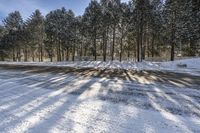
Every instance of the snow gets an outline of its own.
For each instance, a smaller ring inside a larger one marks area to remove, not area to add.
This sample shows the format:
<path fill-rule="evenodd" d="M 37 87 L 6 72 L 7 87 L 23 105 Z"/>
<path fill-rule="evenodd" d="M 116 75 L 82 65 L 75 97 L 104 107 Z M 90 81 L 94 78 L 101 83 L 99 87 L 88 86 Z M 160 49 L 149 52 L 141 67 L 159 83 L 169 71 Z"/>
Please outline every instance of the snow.
<path fill-rule="evenodd" d="M 200 89 L 197 85 L 196 88 L 192 88 L 172 86 L 165 84 L 144 84 L 118 79 L 99 78 L 78 76 L 77 75 L 63 74 L 41 73 L 37 74 L 33 73 L 27 73 L 21 70 L 10 70 L 0 69 L 0 133 L 42 132 L 58 133 L 71 132 L 104 132 L 127 133 L 135 132 L 139 133 L 150 132 L 163 132 L 161 133 L 173 132 L 180 133 L 185 132 L 189 133 L 196 132 L 196 133 L 200 132 Z"/>
<path fill-rule="evenodd" d="M 73 61 L 63 62 L 0 62 L 0 64 L 11 64 L 18 65 L 45 66 L 67 67 L 84 68 L 97 68 L 106 69 L 104 68 L 112 69 L 116 69 L 135 70 L 139 70 L 137 71 L 144 70 L 164 71 L 168 71 L 180 73 L 188 73 L 194 75 L 200 75 L 200 58 L 192 58 L 190 59 L 186 59 L 174 61 L 164 62 L 153 62 L 145 61 L 138 63 L 131 61 L 121 61 L 123 62 L 115 61 L 109 61 L 105 62 L 101 61 L 79 61 L 71 62 Z M 179 64 L 185 64 L 188 66 L 184 68 L 181 68 L 177 66 Z"/>
<path fill-rule="evenodd" d="M 200 58 L 194 58 L 190 59 L 185 59 L 173 61 L 165 62 L 163 62 L 160 64 L 161 70 L 167 70 L 172 71 L 181 72 L 185 73 L 184 72 L 193 74 L 194 75 L 198 75 L 199 77 L 200 73 Z M 179 64 L 185 64 L 188 66 L 185 68 L 181 68 L 177 66 Z"/>

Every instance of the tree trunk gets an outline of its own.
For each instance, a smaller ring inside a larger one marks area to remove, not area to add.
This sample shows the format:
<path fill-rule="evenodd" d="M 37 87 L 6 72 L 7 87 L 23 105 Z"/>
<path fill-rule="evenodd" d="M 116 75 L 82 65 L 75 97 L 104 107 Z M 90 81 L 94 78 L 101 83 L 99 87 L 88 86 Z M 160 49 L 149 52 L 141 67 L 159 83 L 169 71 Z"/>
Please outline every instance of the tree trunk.
<path fill-rule="evenodd" d="M 85 48 L 84 52 L 84 56 L 88 55 L 87 54 L 87 49 L 88 47 L 87 46 L 83 47 Z"/>
<path fill-rule="evenodd" d="M 174 61 L 175 45 L 175 34 L 174 23 L 172 22 L 171 36 L 171 61 Z"/>
<path fill-rule="evenodd" d="M 75 47 L 75 41 L 73 44 L 72 57 L 72 61 L 75 61 L 75 49 L 76 45 Z"/>
<path fill-rule="evenodd" d="M 152 38 L 151 49 L 152 59 L 154 56 L 154 44 L 155 36 L 153 34 Z"/>
<path fill-rule="evenodd" d="M 1 60 L 2 61 L 4 61 L 4 54 L 3 50 L 0 50 Z"/>
<path fill-rule="evenodd" d="M 57 51 L 57 61 L 61 61 L 61 46 L 60 39 L 58 44 Z"/>
<path fill-rule="evenodd" d="M 41 61 L 41 47 L 39 43 L 39 48 L 37 52 L 38 56 L 38 59 L 40 63 Z"/>
<path fill-rule="evenodd" d="M 41 60 L 40 58 L 41 62 L 43 62 L 43 48 L 41 43 L 40 48 L 40 56 Z"/>
<path fill-rule="evenodd" d="M 174 54 L 175 46 L 174 41 L 171 45 L 171 61 L 174 61 Z"/>
<path fill-rule="evenodd" d="M 142 27 L 143 29 L 142 22 L 142 17 L 140 20 L 140 24 L 138 25 L 137 34 L 137 61 L 140 62 L 141 60 L 142 50 L 141 52 L 142 46 L 142 29 L 143 31 Z"/>
<path fill-rule="evenodd" d="M 60 58 L 62 58 L 61 55 L 62 55 L 61 50 L 61 42 L 59 40 L 59 61 L 63 60 Z"/>
<path fill-rule="evenodd" d="M 146 60 L 145 59 L 146 48 L 145 44 L 142 49 L 142 60 Z"/>
<path fill-rule="evenodd" d="M 83 51 L 83 43 L 81 41 L 80 48 L 80 58 L 82 61 Z"/>
<path fill-rule="evenodd" d="M 174 53 L 175 49 L 175 44 L 174 40 L 175 42 L 174 37 L 175 37 L 173 32 L 172 31 L 171 44 L 171 61 L 174 61 L 174 55 L 175 51 Z"/>
<path fill-rule="evenodd" d="M 135 63 L 137 59 L 137 49 L 135 47 L 134 52 L 134 53 Z"/>
<path fill-rule="evenodd" d="M 140 53 L 139 58 L 139 62 L 143 61 L 142 60 L 142 55 L 143 41 L 143 25 L 141 24 L 140 28 L 139 41 L 139 49 Z"/>
<path fill-rule="evenodd" d="M 18 46 L 16 50 L 17 54 L 17 58 L 16 56 L 18 62 L 19 60 L 20 62 L 20 48 Z"/>
<path fill-rule="evenodd" d="M 138 25 L 137 28 L 138 26 L 137 33 L 137 61 L 140 62 L 142 61 L 142 47 L 143 41 L 142 43 L 143 39 L 143 24 L 144 26 L 143 22 L 144 24 L 143 17 L 143 11 L 139 13 L 139 11 L 137 15 L 139 15 L 137 17 L 138 21 Z"/>
<path fill-rule="evenodd" d="M 28 61 L 28 57 L 27 44 L 25 44 L 24 55 L 24 61 L 27 62 Z"/>
<path fill-rule="evenodd" d="M 97 59 L 97 55 L 96 42 L 96 32 L 95 30 L 94 43 L 94 50 L 95 62 Z"/>
<path fill-rule="evenodd" d="M 107 46 L 107 42 L 106 38 L 107 34 L 107 31 L 104 31 L 103 36 L 103 59 L 104 63 L 106 60 Z"/>
<path fill-rule="evenodd" d="M 142 45 L 142 60 L 145 60 L 146 52 L 146 45 L 147 41 L 146 30 L 145 31 L 144 36 L 142 42 L 143 42 Z"/>
<path fill-rule="evenodd" d="M 128 45 L 128 51 L 127 56 L 129 61 L 130 55 L 130 47 Z"/>
<path fill-rule="evenodd" d="M 34 50 L 32 50 L 32 61 L 34 62 L 35 61 L 34 54 Z"/>
<path fill-rule="evenodd" d="M 21 50 L 19 46 L 18 51 L 18 61 L 21 61 Z"/>
<path fill-rule="evenodd" d="M 50 57 L 50 62 L 53 62 L 53 58 L 51 54 Z"/>
<path fill-rule="evenodd" d="M 69 61 L 69 48 L 67 46 L 67 50 L 66 53 L 67 51 L 66 56 L 66 61 Z"/>
<path fill-rule="evenodd" d="M 123 42 L 123 38 L 121 36 L 120 45 L 120 62 L 122 61 L 122 57 L 123 51 L 122 53 Z"/>
<path fill-rule="evenodd" d="M 1 54 L 1 61 L 4 61 L 4 56 L 5 55 Z"/>
<path fill-rule="evenodd" d="M 59 61 L 59 47 L 58 45 L 56 49 L 57 55 L 57 61 Z"/>
<path fill-rule="evenodd" d="M 15 56 L 15 48 L 13 48 L 12 51 L 13 61 L 16 61 Z"/>
<path fill-rule="evenodd" d="M 149 59 L 150 55 L 150 51 L 149 53 L 150 49 L 149 42 L 149 38 L 148 36 L 147 43 L 147 56 Z"/>
<path fill-rule="evenodd" d="M 116 25 L 114 25 L 113 30 L 113 42 L 112 49 L 112 53 L 111 58 L 113 62 L 114 58 L 114 54 L 115 50 L 114 51 L 115 47 L 115 40 L 116 34 L 115 36 L 116 29 Z"/>

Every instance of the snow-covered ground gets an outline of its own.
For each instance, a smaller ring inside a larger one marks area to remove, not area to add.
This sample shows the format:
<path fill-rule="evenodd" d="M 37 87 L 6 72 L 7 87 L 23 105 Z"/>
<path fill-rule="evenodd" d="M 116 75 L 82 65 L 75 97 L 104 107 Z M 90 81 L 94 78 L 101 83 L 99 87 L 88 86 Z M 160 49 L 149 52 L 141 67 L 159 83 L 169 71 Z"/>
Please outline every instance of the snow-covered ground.
<path fill-rule="evenodd" d="M 66 67 L 87 68 L 100 68 L 105 69 L 103 68 L 116 69 L 135 70 L 146 70 L 165 71 L 169 71 L 181 73 L 187 73 L 195 75 L 200 75 L 200 58 L 194 58 L 190 59 L 186 59 L 174 61 L 164 62 L 154 62 L 144 61 L 140 63 L 138 63 L 130 61 L 121 61 L 123 62 L 115 61 L 109 61 L 105 62 L 101 61 L 82 61 L 70 62 L 72 61 L 66 62 L 0 62 L 0 64 L 5 64 L 24 65 L 45 66 L 49 66 Z M 180 67 L 176 66 L 179 64 L 185 64 L 188 66 L 186 67 Z"/>
<path fill-rule="evenodd" d="M 103 132 L 126 133 L 130 133 L 134 132 L 141 133 L 147 132 L 149 133 L 158 132 L 181 133 L 185 132 L 189 133 L 191 132 L 200 133 L 200 86 L 188 87 L 182 87 L 165 84 L 144 84 L 124 80 L 116 78 L 112 79 L 104 78 L 85 77 L 78 75 L 70 74 L 34 73 L 30 73 L 20 70 L 8 70 L 1 68 L 0 71 L 0 133 L 9 133 L 38 132 L 42 133 L 49 132 L 54 132 L 58 133 L 67 132 Z"/>

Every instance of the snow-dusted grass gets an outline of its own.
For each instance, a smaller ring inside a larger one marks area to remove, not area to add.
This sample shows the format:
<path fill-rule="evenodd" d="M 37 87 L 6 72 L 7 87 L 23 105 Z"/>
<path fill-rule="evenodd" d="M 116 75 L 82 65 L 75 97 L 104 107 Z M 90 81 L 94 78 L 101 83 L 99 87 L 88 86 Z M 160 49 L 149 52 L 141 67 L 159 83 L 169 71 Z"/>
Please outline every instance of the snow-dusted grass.
<path fill-rule="evenodd" d="M 190 88 L 175 86 L 170 86 L 166 84 L 142 84 L 118 79 L 114 79 L 85 77 L 67 74 L 61 74 L 41 73 L 35 74 L 22 71 L 9 70 L 0 69 L 0 132 L 4 133 L 41 132 L 41 133 L 48 132 L 62 133 L 63 132 L 103 132 L 126 133 L 130 133 L 135 132 L 139 133 L 148 132 L 174 132 L 178 133 L 186 132 L 188 133 L 193 132 L 200 133 L 200 105 L 199 103 L 200 89 L 197 85 L 196 88 Z"/>
<path fill-rule="evenodd" d="M 183 73 L 187 73 L 195 75 L 200 75 L 200 58 L 193 58 L 191 59 L 186 59 L 174 61 L 164 62 L 153 62 L 145 61 L 138 63 L 130 61 L 121 61 L 123 62 L 115 61 L 109 61 L 105 62 L 101 61 L 79 61 L 71 62 L 73 61 L 63 62 L 0 62 L 0 64 L 6 64 L 21 65 L 25 65 L 30 66 L 28 65 L 35 66 L 47 66 L 66 67 L 85 68 L 99 68 L 103 69 L 105 68 L 112 69 L 116 69 L 135 70 L 146 70 L 165 71 L 169 71 Z M 184 68 L 181 68 L 177 66 L 179 64 L 185 64 L 188 66 Z"/>

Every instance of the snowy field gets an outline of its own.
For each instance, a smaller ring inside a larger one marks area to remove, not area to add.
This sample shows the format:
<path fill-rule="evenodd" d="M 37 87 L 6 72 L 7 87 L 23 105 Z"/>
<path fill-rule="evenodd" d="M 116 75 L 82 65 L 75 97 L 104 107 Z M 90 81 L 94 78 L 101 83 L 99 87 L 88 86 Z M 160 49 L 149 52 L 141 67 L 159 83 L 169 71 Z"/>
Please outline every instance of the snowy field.
<path fill-rule="evenodd" d="M 195 76 L 189 77 L 185 77 L 185 81 L 179 80 L 182 85 L 174 83 L 169 77 L 169 82 L 174 84 L 161 83 L 150 81 L 140 82 L 124 80 L 119 78 L 93 77 L 87 77 L 72 73 L 53 73 L 49 72 L 39 73 L 31 73 L 26 70 L 19 70 L 0 68 L 0 133 L 13 133 L 34 132 L 43 133 L 48 132 L 52 133 L 73 132 L 89 132 L 94 133 L 99 132 L 130 133 L 134 132 L 141 133 L 152 133 L 156 132 L 169 133 L 175 132 L 178 133 L 189 132 L 200 133 L 200 87 L 197 81 L 194 85 L 192 81 L 199 77 Z"/>
<path fill-rule="evenodd" d="M 134 70 L 146 70 L 163 71 L 167 71 L 181 73 L 187 73 L 195 75 L 200 75 L 200 58 L 193 58 L 191 59 L 187 59 L 179 60 L 171 62 L 172 61 L 166 62 L 153 62 L 145 61 L 138 63 L 130 61 L 121 61 L 123 62 L 115 61 L 109 61 L 105 62 L 101 61 L 82 61 L 70 62 L 72 61 L 64 62 L 0 62 L 0 66 L 1 64 L 16 65 L 22 65 L 41 66 L 47 66 L 66 67 L 85 68 L 99 68 L 104 69 L 106 68 L 111 69 L 115 69 Z M 188 66 L 186 67 L 178 67 L 178 65 L 182 65 L 184 64 Z"/>

